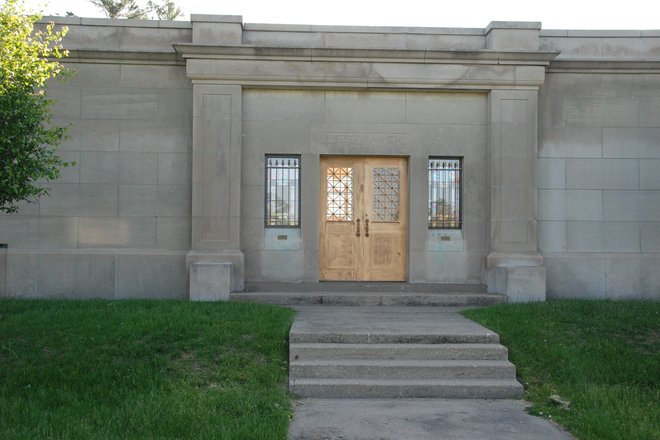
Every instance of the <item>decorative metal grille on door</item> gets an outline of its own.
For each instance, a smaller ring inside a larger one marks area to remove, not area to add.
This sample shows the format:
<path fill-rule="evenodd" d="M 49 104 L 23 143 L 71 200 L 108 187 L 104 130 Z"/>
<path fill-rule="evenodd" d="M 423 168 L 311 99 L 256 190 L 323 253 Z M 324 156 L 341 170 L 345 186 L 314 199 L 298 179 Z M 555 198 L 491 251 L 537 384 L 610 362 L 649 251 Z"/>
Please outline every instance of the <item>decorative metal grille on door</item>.
<path fill-rule="evenodd" d="M 327 169 L 327 203 L 326 220 L 331 221 L 352 221 L 353 215 L 353 172 L 352 168 L 333 168 L 331 167 Z"/>
<path fill-rule="evenodd" d="M 399 218 L 399 168 L 372 168 L 372 182 L 373 192 L 372 197 L 373 221 L 380 222 L 398 222 Z"/>

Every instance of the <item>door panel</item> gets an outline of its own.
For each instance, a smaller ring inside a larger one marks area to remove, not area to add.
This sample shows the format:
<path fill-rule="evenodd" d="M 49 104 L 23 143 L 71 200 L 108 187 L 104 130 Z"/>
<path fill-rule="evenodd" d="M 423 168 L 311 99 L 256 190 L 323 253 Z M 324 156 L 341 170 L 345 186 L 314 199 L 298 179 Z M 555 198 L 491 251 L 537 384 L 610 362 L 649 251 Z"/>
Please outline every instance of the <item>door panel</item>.
<path fill-rule="evenodd" d="M 407 279 L 407 159 L 394 157 L 349 157 L 321 157 L 320 274 L 321 280 L 349 280 L 402 281 Z"/>

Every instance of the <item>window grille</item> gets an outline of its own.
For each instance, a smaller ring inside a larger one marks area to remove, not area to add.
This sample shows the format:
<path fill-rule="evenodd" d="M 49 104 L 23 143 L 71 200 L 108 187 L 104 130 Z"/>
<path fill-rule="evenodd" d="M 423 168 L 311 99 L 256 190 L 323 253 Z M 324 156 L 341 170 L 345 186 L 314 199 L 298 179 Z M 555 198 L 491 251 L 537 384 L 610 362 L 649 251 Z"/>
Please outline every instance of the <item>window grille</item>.
<path fill-rule="evenodd" d="M 431 229 L 460 229 L 462 225 L 462 160 L 459 158 L 430 158 L 428 169 L 428 192 L 429 200 L 428 227 Z"/>
<path fill-rule="evenodd" d="M 352 221 L 353 213 L 353 175 L 352 168 L 339 168 L 331 167 L 327 169 L 327 199 L 326 220 L 339 222 L 344 221 Z"/>
<path fill-rule="evenodd" d="M 391 222 L 396 223 L 399 219 L 399 168 L 372 168 L 372 203 L 373 221 L 378 222 Z"/>
<path fill-rule="evenodd" d="M 266 160 L 265 185 L 265 227 L 289 227 L 293 228 L 300 227 L 300 156 L 287 156 L 267 155 Z"/>

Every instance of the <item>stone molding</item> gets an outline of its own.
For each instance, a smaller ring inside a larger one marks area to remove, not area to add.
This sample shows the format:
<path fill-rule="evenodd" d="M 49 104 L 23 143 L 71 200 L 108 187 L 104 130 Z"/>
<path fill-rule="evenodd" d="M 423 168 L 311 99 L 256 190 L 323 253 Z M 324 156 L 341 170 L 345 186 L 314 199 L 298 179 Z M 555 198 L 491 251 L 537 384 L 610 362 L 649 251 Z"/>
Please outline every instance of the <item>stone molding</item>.
<path fill-rule="evenodd" d="M 596 73 L 600 74 L 607 73 L 614 73 L 633 74 L 637 73 L 648 74 L 655 74 L 660 73 L 660 60 L 637 61 L 623 60 L 608 60 L 596 59 L 592 60 L 584 59 L 564 59 L 552 61 L 548 67 L 548 72 L 553 73 Z"/>
<path fill-rule="evenodd" d="M 175 44 L 174 48 L 188 63 L 188 77 L 195 82 L 209 81 L 214 83 L 267 86 L 276 87 L 367 88 L 372 87 L 396 89 L 454 89 L 487 90 L 499 88 L 510 88 L 537 89 L 544 81 L 546 68 L 559 53 L 534 51 L 460 51 L 385 50 L 381 49 L 316 48 L 235 46 L 218 46 L 187 44 Z"/>
<path fill-rule="evenodd" d="M 316 47 L 250 46 L 246 45 L 234 46 L 205 45 L 182 43 L 173 45 L 176 51 L 185 59 L 194 58 L 236 60 L 319 61 L 383 62 L 398 63 L 444 64 L 469 62 L 473 64 L 495 64 L 547 66 L 560 53 L 556 51 L 520 50 L 513 51 L 485 50 L 437 50 L 338 48 Z"/>
<path fill-rule="evenodd" d="M 69 55 L 65 58 L 63 62 L 68 63 L 95 63 L 102 64 L 106 63 L 121 64 L 169 65 L 185 66 L 185 61 L 177 53 L 151 52 L 124 51 L 88 50 L 69 50 Z"/>

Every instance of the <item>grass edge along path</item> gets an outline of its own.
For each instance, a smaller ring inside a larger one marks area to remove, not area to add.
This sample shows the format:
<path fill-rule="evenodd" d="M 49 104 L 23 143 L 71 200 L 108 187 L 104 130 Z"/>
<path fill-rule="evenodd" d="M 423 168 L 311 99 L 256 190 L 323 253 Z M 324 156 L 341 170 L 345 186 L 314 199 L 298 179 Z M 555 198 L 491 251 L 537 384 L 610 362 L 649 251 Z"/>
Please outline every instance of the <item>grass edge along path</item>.
<path fill-rule="evenodd" d="M 543 303 L 505 304 L 483 309 L 465 310 L 464 314 L 499 334 L 503 345 L 508 346 L 510 359 L 516 366 L 519 379 L 525 386 L 524 398 L 533 404 L 528 412 L 555 420 L 580 440 L 660 440 L 660 301 L 558 300 Z"/>
<path fill-rule="evenodd" d="M 288 332 L 295 313 L 291 309 L 248 303 L 195 303 L 179 301 L 4 300 L 0 301 L 0 438 L 5 439 L 227 439 L 285 439 L 292 409 L 287 387 Z"/>

